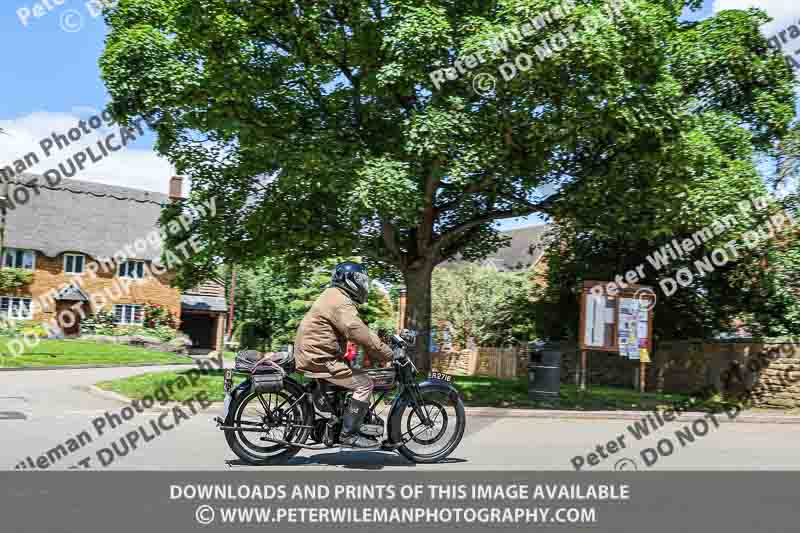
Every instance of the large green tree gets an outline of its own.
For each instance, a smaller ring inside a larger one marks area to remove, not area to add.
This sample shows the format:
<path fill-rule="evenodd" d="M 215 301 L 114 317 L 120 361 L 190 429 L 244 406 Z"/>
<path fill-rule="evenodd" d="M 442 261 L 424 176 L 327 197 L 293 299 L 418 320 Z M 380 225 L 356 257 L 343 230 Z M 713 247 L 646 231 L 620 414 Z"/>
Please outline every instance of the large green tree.
<path fill-rule="evenodd" d="M 700 23 L 680 21 L 684 7 L 699 8 L 697 0 L 631 0 L 587 26 L 585 17 L 598 15 L 605 4 L 599 0 L 581 0 L 505 52 L 494 54 L 486 43 L 561 4 L 559 0 L 270 0 L 122 0 L 105 16 L 110 29 L 101 65 L 115 117 L 128 122 L 142 116 L 157 124 L 157 149 L 193 180 L 191 203 L 218 197 L 218 216 L 193 228 L 217 255 L 241 262 L 279 254 L 299 268 L 324 256 L 359 255 L 389 274 L 400 273 L 408 289 L 407 325 L 420 331 L 417 349 L 422 367 L 427 364 L 433 267 L 452 257 L 480 258 L 500 244 L 495 221 L 524 215 L 552 213 L 553 206 L 641 186 L 624 170 L 630 165 L 665 164 L 663 175 L 648 174 L 649 179 L 684 178 L 690 170 L 680 158 L 662 158 L 663 147 L 695 126 L 705 113 L 724 113 L 732 123 L 751 129 L 753 142 L 767 149 L 782 133 L 792 114 L 790 76 L 781 58 L 770 50 L 758 30 L 767 17 L 758 11 L 726 11 Z M 519 50 L 531 55 L 527 70 L 481 94 L 472 88 L 476 73 L 498 75 L 499 65 L 513 60 Z M 456 79 L 434 84 L 431 73 L 443 67 L 461 68 L 476 51 L 484 62 Z M 534 47 L 568 34 L 576 39 L 551 57 L 537 58 Z M 214 259 L 204 256 L 190 267 L 194 273 L 213 268 Z"/>

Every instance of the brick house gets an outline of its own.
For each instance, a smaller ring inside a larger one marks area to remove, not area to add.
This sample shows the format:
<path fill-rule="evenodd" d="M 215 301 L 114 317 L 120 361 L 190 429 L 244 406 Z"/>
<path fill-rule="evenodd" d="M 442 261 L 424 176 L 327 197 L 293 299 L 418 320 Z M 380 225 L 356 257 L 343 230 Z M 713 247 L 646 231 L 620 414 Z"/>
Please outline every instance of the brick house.
<path fill-rule="evenodd" d="M 182 178 L 170 178 L 170 195 L 92 182 L 66 179 L 53 188 L 38 176 L 26 175 L 9 186 L 29 188 L 29 201 L 24 205 L 9 206 L 6 210 L 5 235 L 2 258 L 2 266 L 32 270 L 32 283 L 0 295 L 0 316 L 13 320 L 55 321 L 67 336 L 79 334 L 81 319 L 102 309 L 114 313 L 117 324 L 126 325 L 142 324 L 144 304 L 159 304 L 181 319 L 181 329 L 188 334 L 196 349 L 218 349 L 222 346 L 226 317 L 225 289 L 218 283 L 207 283 L 196 289 L 182 293 L 170 285 L 175 276 L 162 266 L 158 268 L 161 255 L 160 242 L 144 239 L 158 229 L 158 220 L 164 206 L 182 197 Z"/>

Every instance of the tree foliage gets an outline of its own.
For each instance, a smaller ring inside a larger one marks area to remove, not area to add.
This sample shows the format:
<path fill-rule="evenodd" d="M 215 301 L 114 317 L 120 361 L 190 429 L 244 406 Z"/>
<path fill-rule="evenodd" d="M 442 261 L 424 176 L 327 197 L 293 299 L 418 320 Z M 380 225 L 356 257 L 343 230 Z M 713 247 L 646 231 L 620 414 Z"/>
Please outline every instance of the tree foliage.
<path fill-rule="evenodd" d="M 432 320 L 437 329 L 448 328 L 456 345 L 466 347 L 470 339 L 480 346 L 500 346 L 515 342 L 532 340 L 533 325 L 531 319 L 533 288 L 528 272 L 502 272 L 493 267 L 469 264 L 435 269 L 432 280 Z"/>
<path fill-rule="evenodd" d="M 347 260 L 343 258 L 338 258 L 329 260 L 313 269 L 313 274 L 306 277 L 301 283 L 289 289 L 290 299 L 288 309 L 289 319 L 286 323 L 286 333 L 287 339 L 292 339 L 302 319 L 322 292 L 330 286 L 332 272 L 336 264 Z M 370 291 L 367 302 L 359 306 L 359 317 L 373 330 L 384 329 L 390 331 L 395 330 L 395 322 L 389 295 L 373 281 L 373 286 Z"/>
<path fill-rule="evenodd" d="M 718 175 L 717 179 L 698 178 L 662 212 L 672 216 L 631 219 L 632 231 L 611 222 L 615 210 L 630 212 L 625 198 L 605 204 L 602 211 L 578 210 L 563 214 L 550 236 L 553 243 L 547 252 L 548 286 L 537 308 L 541 335 L 559 338 L 577 336 L 580 287 L 584 280 L 610 280 L 642 265 L 645 276 L 638 284 L 654 286 L 658 299 L 654 316 L 655 338 L 707 337 L 730 332 L 743 326 L 753 334 L 771 336 L 800 332 L 791 318 L 796 312 L 800 294 L 792 277 L 797 274 L 797 231 L 786 227 L 774 238 L 760 240 L 755 247 L 748 246 L 748 231 L 769 231 L 768 217 L 786 210 L 786 204 L 773 199 L 768 207 L 757 209 L 747 204 L 752 197 L 768 198 L 769 194 L 751 163 L 749 169 L 728 162 L 716 167 L 707 164 L 706 171 Z M 684 247 L 683 255 L 658 268 L 650 261 L 663 247 L 675 242 L 680 243 L 724 220 L 731 225 L 727 230 L 689 251 Z M 669 295 L 662 290 L 662 280 L 676 275 L 683 268 L 692 274 L 692 281 Z M 701 273 L 697 262 L 707 260 L 715 250 L 723 250 L 725 261 L 708 273 Z"/>
<path fill-rule="evenodd" d="M 253 335 L 262 339 L 265 345 L 274 347 L 286 338 L 286 325 L 291 315 L 289 311 L 290 293 L 290 279 L 275 260 L 267 258 L 258 263 L 249 267 L 237 267 L 235 297 L 235 324 L 250 322 Z"/>
<path fill-rule="evenodd" d="M 330 259 L 312 269 L 310 274 L 298 279 L 288 276 L 282 264 L 277 261 L 267 258 L 258 265 L 237 270 L 236 305 L 236 318 L 237 324 L 247 323 L 257 337 L 261 339 L 263 344 L 275 348 L 285 344 L 292 343 L 300 322 L 315 300 L 330 284 L 333 267 L 345 259 Z M 371 291 L 367 302 L 359 307 L 359 316 L 373 329 L 382 328 L 393 331 L 395 321 L 392 306 L 388 296 L 379 286 L 375 285 Z"/>
<path fill-rule="evenodd" d="M 110 29 L 101 65 L 115 117 L 126 121 L 142 115 L 157 123 L 157 149 L 193 180 L 192 202 L 221 199 L 217 217 L 200 222 L 193 231 L 218 255 L 243 263 L 281 254 L 298 270 L 335 255 L 357 255 L 388 273 L 399 273 L 408 287 L 408 324 L 421 332 L 417 350 L 426 366 L 431 274 L 436 264 L 457 256 L 472 260 L 486 255 L 501 243 L 494 221 L 535 213 L 552 215 L 558 205 L 584 205 L 691 177 L 707 160 L 684 150 L 686 138 L 701 135 L 711 156 L 724 140 L 712 136 L 724 123 L 748 130 L 751 144 L 769 151 L 792 117 L 791 72 L 758 32 L 766 17 L 759 11 L 724 11 L 702 22 L 680 22 L 683 7 L 697 8 L 697 1 L 630 0 L 602 24 L 581 31 L 580 40 L 482 95 L 473 90 L 471 75 L 435 87 L 430 72 L 482 49 L 486 60 L 475 73 L 493 73 L 517 53 L 491 54 L 484 43 L 559 4 L 561 0 L 508 0 L 501 2 L 379 0 L 253 1 L 207 0 L 122 0 L 106 16 Z M 602 0 L 586 0 L 517 47 L 526 52 L 600 10 Z M 185 269 L 205 273 L 215 258 L 204 254 Z"/>

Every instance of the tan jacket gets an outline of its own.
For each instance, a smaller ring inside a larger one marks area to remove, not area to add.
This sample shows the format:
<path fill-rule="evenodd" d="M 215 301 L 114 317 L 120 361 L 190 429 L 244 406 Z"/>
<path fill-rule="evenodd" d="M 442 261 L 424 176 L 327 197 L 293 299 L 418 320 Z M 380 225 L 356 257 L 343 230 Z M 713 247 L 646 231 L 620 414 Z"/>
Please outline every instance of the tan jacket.
<path fill-rule="evenodd" d="M 339 288 L 327 288 L 307 313 L 300 324 L 295 339 L 295 356 L 298 370 L 313 378 L 344 377 L 352 375 L 352 371 L 342 359 L 346 350 L 346 342 L 350 341 L 363 347 L 371 358 L 375 358 L 388 362 L 392 356 L 392 350 L 378 338 L 359 317 L 355 303 Z"/>

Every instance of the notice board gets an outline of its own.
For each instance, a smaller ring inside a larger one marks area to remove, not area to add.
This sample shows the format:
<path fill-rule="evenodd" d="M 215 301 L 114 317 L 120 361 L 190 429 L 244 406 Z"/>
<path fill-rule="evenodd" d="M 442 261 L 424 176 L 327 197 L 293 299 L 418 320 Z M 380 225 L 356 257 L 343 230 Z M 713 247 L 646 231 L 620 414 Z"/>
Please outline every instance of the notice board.
<path fill-rule="evenodd" d="M 581 308 L 579 342 L 581 350 L 585 350 L 615 352 L 628 359 L 649 362 L 652 349 L 652 310 L 656 301 L 655 293 L 650 287 L 635 285 L 628 285 L 624 288 L 616 287 L 612 282 L 592 281 L 585 281 L 581 296 Z"/>

